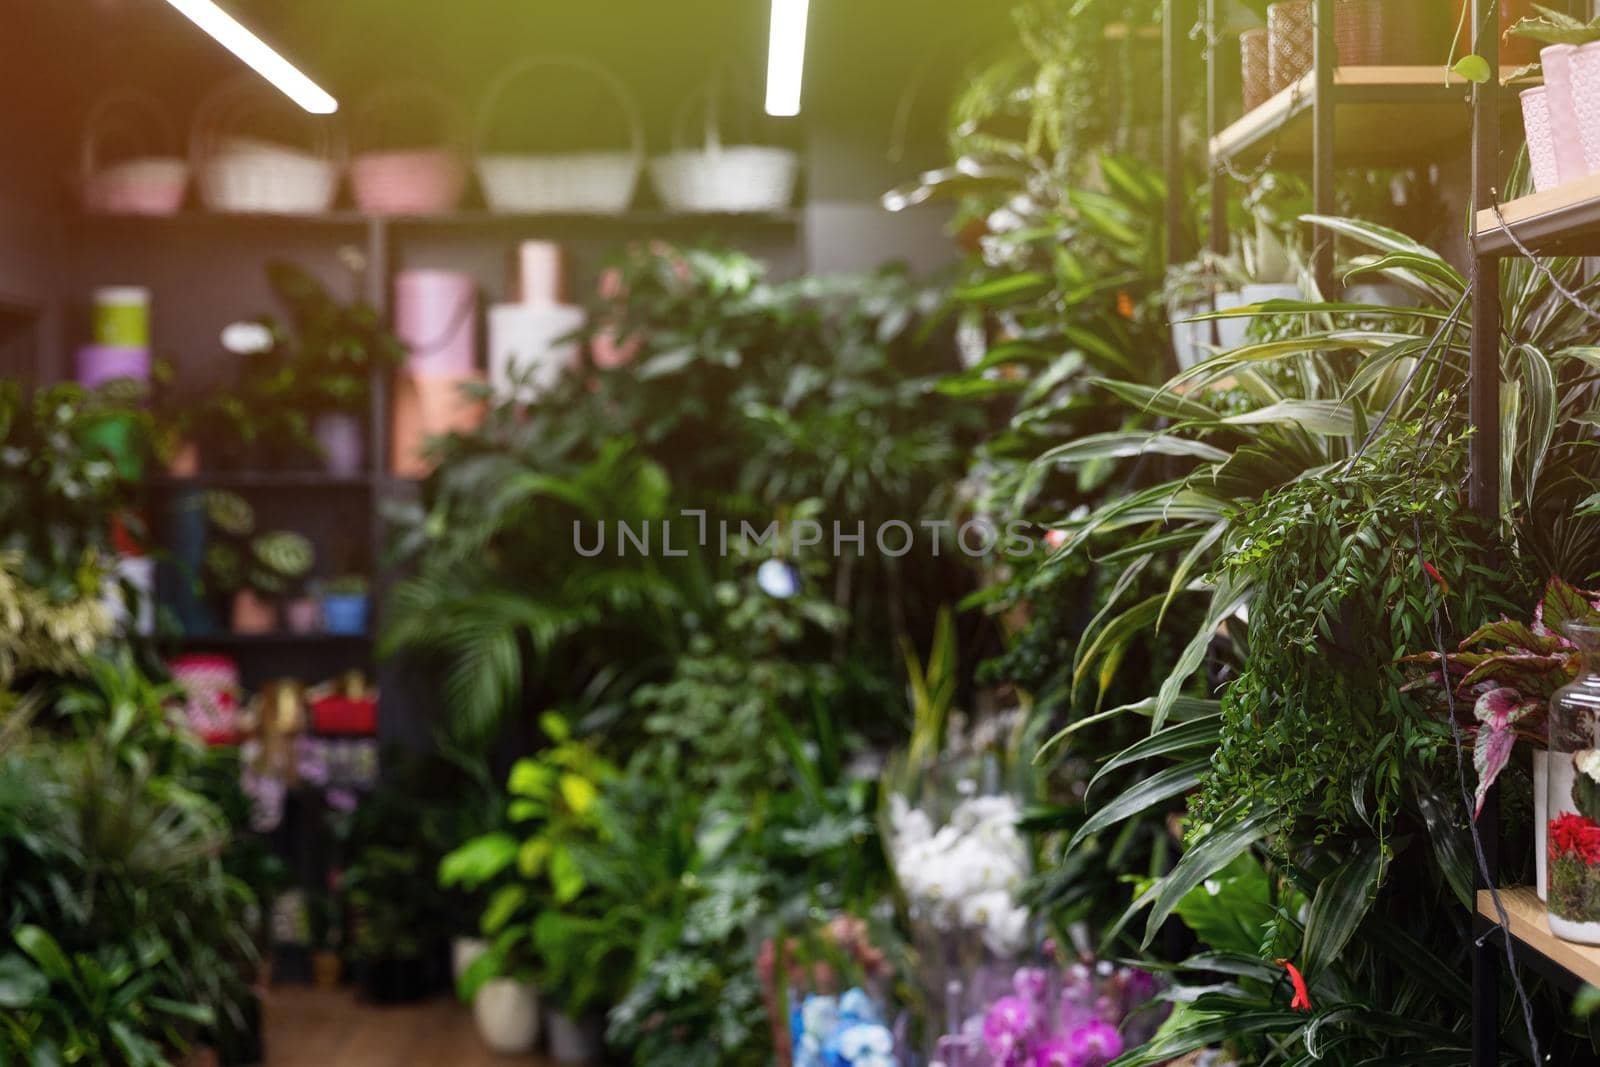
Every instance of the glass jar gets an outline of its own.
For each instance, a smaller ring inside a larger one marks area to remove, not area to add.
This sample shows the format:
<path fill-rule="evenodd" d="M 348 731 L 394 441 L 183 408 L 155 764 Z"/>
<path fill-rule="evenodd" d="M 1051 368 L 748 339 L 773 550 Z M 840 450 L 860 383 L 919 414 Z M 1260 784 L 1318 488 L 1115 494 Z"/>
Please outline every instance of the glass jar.
<path fill-rule="evenodd" d="M 1582 658 L 1579 678 L 1552 695 L 1548 719 L 1549 739 L 1549 766 L 1546 799 L 1548 883 L 1547 907 L 1550 929 L 1558 938 L 1586 944 L 1600 944 L 1600 626 L 1568 624 L 1564 630 Z"/>

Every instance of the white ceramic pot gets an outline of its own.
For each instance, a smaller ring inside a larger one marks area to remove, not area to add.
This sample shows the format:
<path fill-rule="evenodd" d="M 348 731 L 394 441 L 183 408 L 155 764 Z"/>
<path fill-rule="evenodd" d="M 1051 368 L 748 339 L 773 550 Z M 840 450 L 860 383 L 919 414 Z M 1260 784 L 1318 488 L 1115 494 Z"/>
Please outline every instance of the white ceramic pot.
<path fill-rule="evenodd" d="M 1210 336 L 1210 324 L 1186 321 L 1195 315 L 1204 313 L 1210 309 L 1202 306 L 1169 309 L 1172 338 L 1176 359 L 1180 369 L 1188 369 L 1206 357 L 1207 353 L 1204 347 Z"/>
<path fill-rule="evenodd" d="M 1303 300 L 1304 296 L 1298 283 L 1254 283 L 1243 286 L 1241 292 L 1243 303 L 1249 305 L 1262 303 L 1272 300 L 1287 300 L 1298 301 Z"/>
<path fill-rule="evenodd" d="M 1534 816 L 1536 845 L 1536 887 L 1538 898 L 1542 901 L 1548 898 L 1548 803 L 1549 751 L 1537 750 L 1533 753 L 1533 783 L 1535 812 Z"/>
<path fill-rule="evenodd" d="M 489 944 L 485 939 L 468 937 L 457 937 L 451 943 L 452 979 L 458 983 L 465 971 L 478 959 L 488 952 Z"/>
<path fill-rule="evenodd" d="M 1229 351 L 1242 347 L 1247 343 L 1250 318 L 1241 317 L 1237 318 L 1216 320 L 1218 341 L 1222 351 Z M 1241 292 L 1237 291 L 1217 293 L 1215 300 L 1217 311 L 1230 311 L 1243 306 L 1246 302 Z"/>
<path fill-rule="evenodd" d="M 532 1051 L 539 1036 L 540 1013 L 537 992 L 532 984 L 506 978 L 497 978 L 484 983 L 477 992 L 473 1005 L 474 1017 L 481 1037 L 492 1051 L 502 1054 L 520 1054 Z"/>
<path fill-rule="evenodd" d="M 577 341 L 565 340 L 583 325 L 585 317 L 582 308 L 553 304 L 508 304 L 491 307 L 489 316 L 490 378 L 497 395 L 528 403 L 555 386 L 563 372 L 578 361 Z"/>
<path fill-rule="evenodd" d="M 548 1049 L 551 1057 L 558 1063 L 569 1064 L 578 1064 L 598 1061 L 603 1050 L 599 1020 L 589 1016 L 576 1021 L 561 1013 L 550 1010 L 546 1019 Z"/>

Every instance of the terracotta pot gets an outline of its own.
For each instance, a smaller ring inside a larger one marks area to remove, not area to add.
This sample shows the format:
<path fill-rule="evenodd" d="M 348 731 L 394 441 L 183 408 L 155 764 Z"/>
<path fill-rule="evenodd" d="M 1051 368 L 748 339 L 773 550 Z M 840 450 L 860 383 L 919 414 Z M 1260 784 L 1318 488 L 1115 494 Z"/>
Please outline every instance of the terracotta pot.
<path fill-rule="evenodd" d="M 251 590 L 240 590 L 233 595 L 230 619 L 232 631 L 239 634 L 262 634 L 272 632 L 277 626 L 277 612 L 275 603 Z"/>
<path fill-rule="evenodd" d="M 198 445 L 194 441 L 184 440 L 179 443 L 166 468 L 169 476 L 175 478 L 191 478 L 197 476 L 200 470 L 200 458 Z"/>
<path fill-rule="evenodd" d="M 392 434 L 391 470 L 398 476 L 412 478 L 427 477 L 434 465 L 423 453 L 429 438 L 455 432 L 469 432 L 481 423 L 484 413 L 484 403 L 463 395 L 461 386 L 485 382 L 482 374 L 460 376 L 428 377 L 401 374 L 396 376 Z"/>
<path fill-rule="evenodd" d="M 1314 58 L 1314 9 L 1312 0 L 1282 0 L 1268 7 L 1270 89 L 1275 94 L 1290 86 L 1312 70 Z"/>
<path fill-rule="evenodd" d="M 1261 105 L 1272 95 L 1269 34 L 1267 28 L 1257 28 L 1243 32 L 1240 37 L 1241 57 L 1241 82 L 1243 89 L 1243 106 L 1247 112 Z"/>

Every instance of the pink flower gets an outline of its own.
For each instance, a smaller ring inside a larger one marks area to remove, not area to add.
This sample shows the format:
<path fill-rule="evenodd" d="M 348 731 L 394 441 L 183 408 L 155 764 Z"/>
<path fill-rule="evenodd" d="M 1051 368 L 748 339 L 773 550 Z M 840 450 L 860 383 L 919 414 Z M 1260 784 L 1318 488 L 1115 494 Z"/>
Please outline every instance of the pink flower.
<path fill-rule="evenodd" d="M 1019 996 L 1007 996 L 999 999 L 991 1006 L 983 1022 L 983 1036 L 992 1056 L 1008 1062 L 1023 1054 L 1028 1039 L 1037 1025 L 1037 1017 L 1032 1004 Z"/>
<path fill-rule="evenodd" d="M 1102 1067 L 1121 1054 L 1124 1042 L 1116 1028 L 1107 1023 L 1098 1020 L 1086 1024 L 1072 1032 L 1067 1039 L 1071 1048 L 1080 1058 L 1071 1062 L 1071 1067 Z"/>
<path fill-rule="evenodd" d="M 1055 1037 L 1040 1043 L 1034 1048 L 1032 1067 L 1080 1067 L 1081 1061 L 1079 1054 L 1067 1038 Z"/>

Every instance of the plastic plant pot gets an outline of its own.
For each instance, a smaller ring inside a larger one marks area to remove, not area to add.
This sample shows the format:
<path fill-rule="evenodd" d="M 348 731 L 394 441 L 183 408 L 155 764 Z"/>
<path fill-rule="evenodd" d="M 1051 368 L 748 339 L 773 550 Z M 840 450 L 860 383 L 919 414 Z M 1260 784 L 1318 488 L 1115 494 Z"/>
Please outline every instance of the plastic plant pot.
<path fill-rule="evenodd" d="M 327 633 L 344 636 L 359 636 L 367 632 L 369 608 L 369 597 L 365 594 L 339 594 L 329 593 L 322 596 L 322 608 L 324 628 Z"/>

